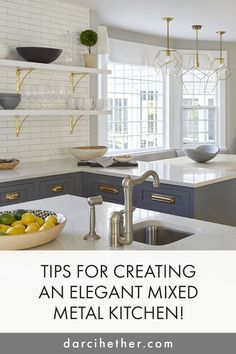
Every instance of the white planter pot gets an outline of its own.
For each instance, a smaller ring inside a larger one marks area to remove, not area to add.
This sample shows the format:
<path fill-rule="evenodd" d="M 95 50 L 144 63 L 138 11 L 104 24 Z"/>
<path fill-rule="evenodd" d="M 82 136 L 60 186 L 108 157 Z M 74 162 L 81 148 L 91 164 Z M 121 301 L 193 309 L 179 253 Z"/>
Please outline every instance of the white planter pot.
<path fill-rule="evenodd" d="M 0 44 L 0 59 L 4 59 L 7 58 L 7 57 L 9 53 L 9 48 L 8 46 L 4 44 Z"/>
<path fill-rule="evenodd" d="M 94 54 L 87 54 L 89 53 L 83 55 L 84 57 L 85 67 L 92 68 L 96 68 L 97 66 L 97 56 Z"/>

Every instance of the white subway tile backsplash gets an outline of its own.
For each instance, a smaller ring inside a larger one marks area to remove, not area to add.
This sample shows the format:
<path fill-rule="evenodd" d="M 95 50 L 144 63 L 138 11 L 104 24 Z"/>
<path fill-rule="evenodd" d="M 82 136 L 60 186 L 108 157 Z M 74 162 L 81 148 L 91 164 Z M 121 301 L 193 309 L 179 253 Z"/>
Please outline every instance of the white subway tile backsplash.
<path fill-rule="evenodd" d="M 11 46 L 11 58 L 20 59 L 14 47 L 18 46 L 44 46 L 61 47 L 65 51 L 56 63 L 65 64 L 67 43 L 63 39 L 66 31 L 77 33 L 89 27 L 89 9 L 83 8 L 78 5 L 59 0 L 0 0 L 0 43 L 5 43 Z M 6 158 L 14 157 L 26 162 L 65 158 L 70 157 L 69 147 L 89 144 L 89 117 L 83 117 L 78 123 L 72 136 L 69 131 L 69 116 L 38 116 L 28 118 L 22 127 L 20 135 L 17 139 L 15 132 L 15 117 L 1 117 L 0 124 L 0 138 L 2 142 L 0 146 L 0 158 Z M 26 81 L 22 91 L 22 101 L 19 108 L 46 108 L 44 104 L 52 104 L 57 107 L 58 98 L 54 97 L 45 101 L 42 94 L 47 89 L 51 92 L 59 92 L 61 88 L 66 87 L 66 93 L 69 89 L 68 74 L 64 73 L 34 71 Z M 0 68 L 0 92 L 15 92 L 16 86 L 14 69 L 6 70 Z M 89 97 L 89 81 L 86 77 L 81 83 L 77 91 L 78 97 L 84 98 Z M 78 57 L 78 66 L 81 60 L 78 56 L 84 54 L 85 50 L 76 40 L 72 46 L 73 59 Z M 35 93 L 36 100 L 32 99 L 33 92 L 41 93 L 40 100 Z"/>

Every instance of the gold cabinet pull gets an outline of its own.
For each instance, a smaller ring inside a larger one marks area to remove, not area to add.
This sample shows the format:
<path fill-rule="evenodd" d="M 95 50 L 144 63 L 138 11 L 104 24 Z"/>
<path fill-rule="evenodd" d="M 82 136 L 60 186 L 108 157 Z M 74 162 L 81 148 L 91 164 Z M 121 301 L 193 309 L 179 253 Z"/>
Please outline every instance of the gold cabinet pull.
<path fill-rule="evenodd" d="M 64 190 L 64 185 L 55 185 L 51 188 L 52 192 L 56 193 L 61 192 Z"/>
<path fill-rule="evenodd" d="M 20 193 L 18 192 L 14 192 L 10 193 L 6 193 L 5 198 L 7 199 L 5 200 L 12 201 L 20 199 Z"/>
<path fill-rule="evenodd" d="M 98 188 L 99 188 L 99 191 L 108 193 L 117 194 L 119 193 L 119 187 L 106 185 L 102 184 L 100 184 Z"/>
<path fill-rule="evenodd" d="M 159 202 L 161 202 L 169 204 L 176 204 L 176 198 L 172 196 L 157 194 L 151 194 L 151 200 Z"/>

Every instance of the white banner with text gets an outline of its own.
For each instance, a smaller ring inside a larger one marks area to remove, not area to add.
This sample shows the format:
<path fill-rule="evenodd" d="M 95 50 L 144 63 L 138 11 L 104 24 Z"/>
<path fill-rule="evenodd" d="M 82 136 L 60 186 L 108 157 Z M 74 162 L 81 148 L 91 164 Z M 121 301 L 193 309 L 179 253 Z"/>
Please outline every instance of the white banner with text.
<path fill-rule="evenodd" d="M 84 333 L 101 332 L 105 333 L 118 332 L 160 333 L 181 332 L 215 332 L 228 333 L 236 332 L 236 307 L 235 303 L 236 285 L 236 251 L 136 251 L 25 251 L 13 252 L 3 251 L 0 257 L 0 333 L 27 332 L 77 332 Z"/>

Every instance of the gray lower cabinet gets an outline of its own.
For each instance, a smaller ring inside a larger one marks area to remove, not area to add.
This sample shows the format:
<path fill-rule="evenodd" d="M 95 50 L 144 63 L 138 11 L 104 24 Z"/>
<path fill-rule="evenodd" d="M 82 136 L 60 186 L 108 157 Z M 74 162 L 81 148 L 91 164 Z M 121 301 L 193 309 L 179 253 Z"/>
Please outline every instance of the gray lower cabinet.
<path fill-rule="evenodd" d="M 220 182 L 204 186 L 194 187 L 196 188 L 161 183 L 160 188 L 154 188 L 151 182 L 145 182 L 142 184 L 134 187 L 133 196 L 134 206 L 139 208 L 192 218 L 218 223 L 236 226 L 236 218 L 235 214 L 236 206 L 236 179 Z M 83 173 L 81 182 L 82 186 L 82 196 L 86 197 L 101 194 L 104 200 L 113 203 L 124 204 L 123 190 L 122 185 L 122 177 L 107 176 L 90 173 Z"/>
<path fill-rule="evenodd" d="M 200 186 L 195 188 L 166 184 L 161 184 L 159 188 L 154 188 L 151 182 L 146 182 L 140 185 L 134 187 L 133 199 L 135 207 L 150 210 L 213 222 L 236 226 L 236 219 L 235 215 L 236 205 L 236 179 L 220 182 L 205 186 Z M 124 205 L 124 194 L 122 184 L 123 177 L 117 177 L 92 173 L 79 172 L 24 180 L 5 183 L 0 183 L 0 206 L 9 205 L 32 200 L 66 194 L 69 194 L 86 197 L 97 195 L 101 195 L 105 201 Z"/>
<path fill-rule="evenodd" d="M 84 197 L 94 196 L 97 195 L 101 195 L 104 201 L 119 204 L 124 204 L 124 196 L 122 184 L 122 178 L 104 175 L 100 175 L 91 173 L 82 173 L 81 182 L 82 187 L 82 191 L 81 195 Z"/>
<path fill-rule="evenodd" d="M 192 189 L 190 188 L 173 185 L 161 184 L 159 188 L 154 188 L 151 182 L 146 182 L 142 184 L 135 187 L 135 203 L 137 207 L 150 210 L 157 211 L 170 214 L 183 216 L 188 217 L 194 217 L 194 211 L 193 196 Z"/>
<path fill-rule="evenodd" d="M 81 173 L 72 173 L 70 174 L 65 174 L 61 175 L 38 178 L 15 181 L 14 182 L 0 183 L 0 206 L 15 204 L 37 199 L 40 199 L 54 196 L 66 194 L 70 194 L 80 196 L 81 194 Z"/>
<path fill-rule="evenodd" d="M 147 182 L 134 187 L 133 198 L 134 206 L 144 209 L 162 212 L 176 215 L 180 215 L 188 217 L 194 217 L 192 193 L 190 188 L 176 186 L 163 184 L 158 188 L 154 188 L 151 182 Z M 123 178 L 110 176 L 99 175 L 91 173 L 82 173 L 82 196 L 87 197 L 100 194 L 104 200 L 113 203 L 124 204 L 124 194 L 122 184 Z"/>
<path fill-rule="evenodd" d="M 29 201 L 37 198 L 34 198 L 34 184 L 31 179 L 31 181 L 26 180 L 24 181 L 11 182 L 5 183 L 1 183 L 0 186 L 0 206 L 9 205 L 22 202 Z"/>
<path fill-rule="evenodd" d="M 46 178 L 40 179 L 38 182 L 39 194 L 39 198 L 43 198 L 52 197 L 57 195 L 70 194 L 75 194 L 76 176 L 72 175 L 66 175 L 62 176 L 57 176 Z"/>

